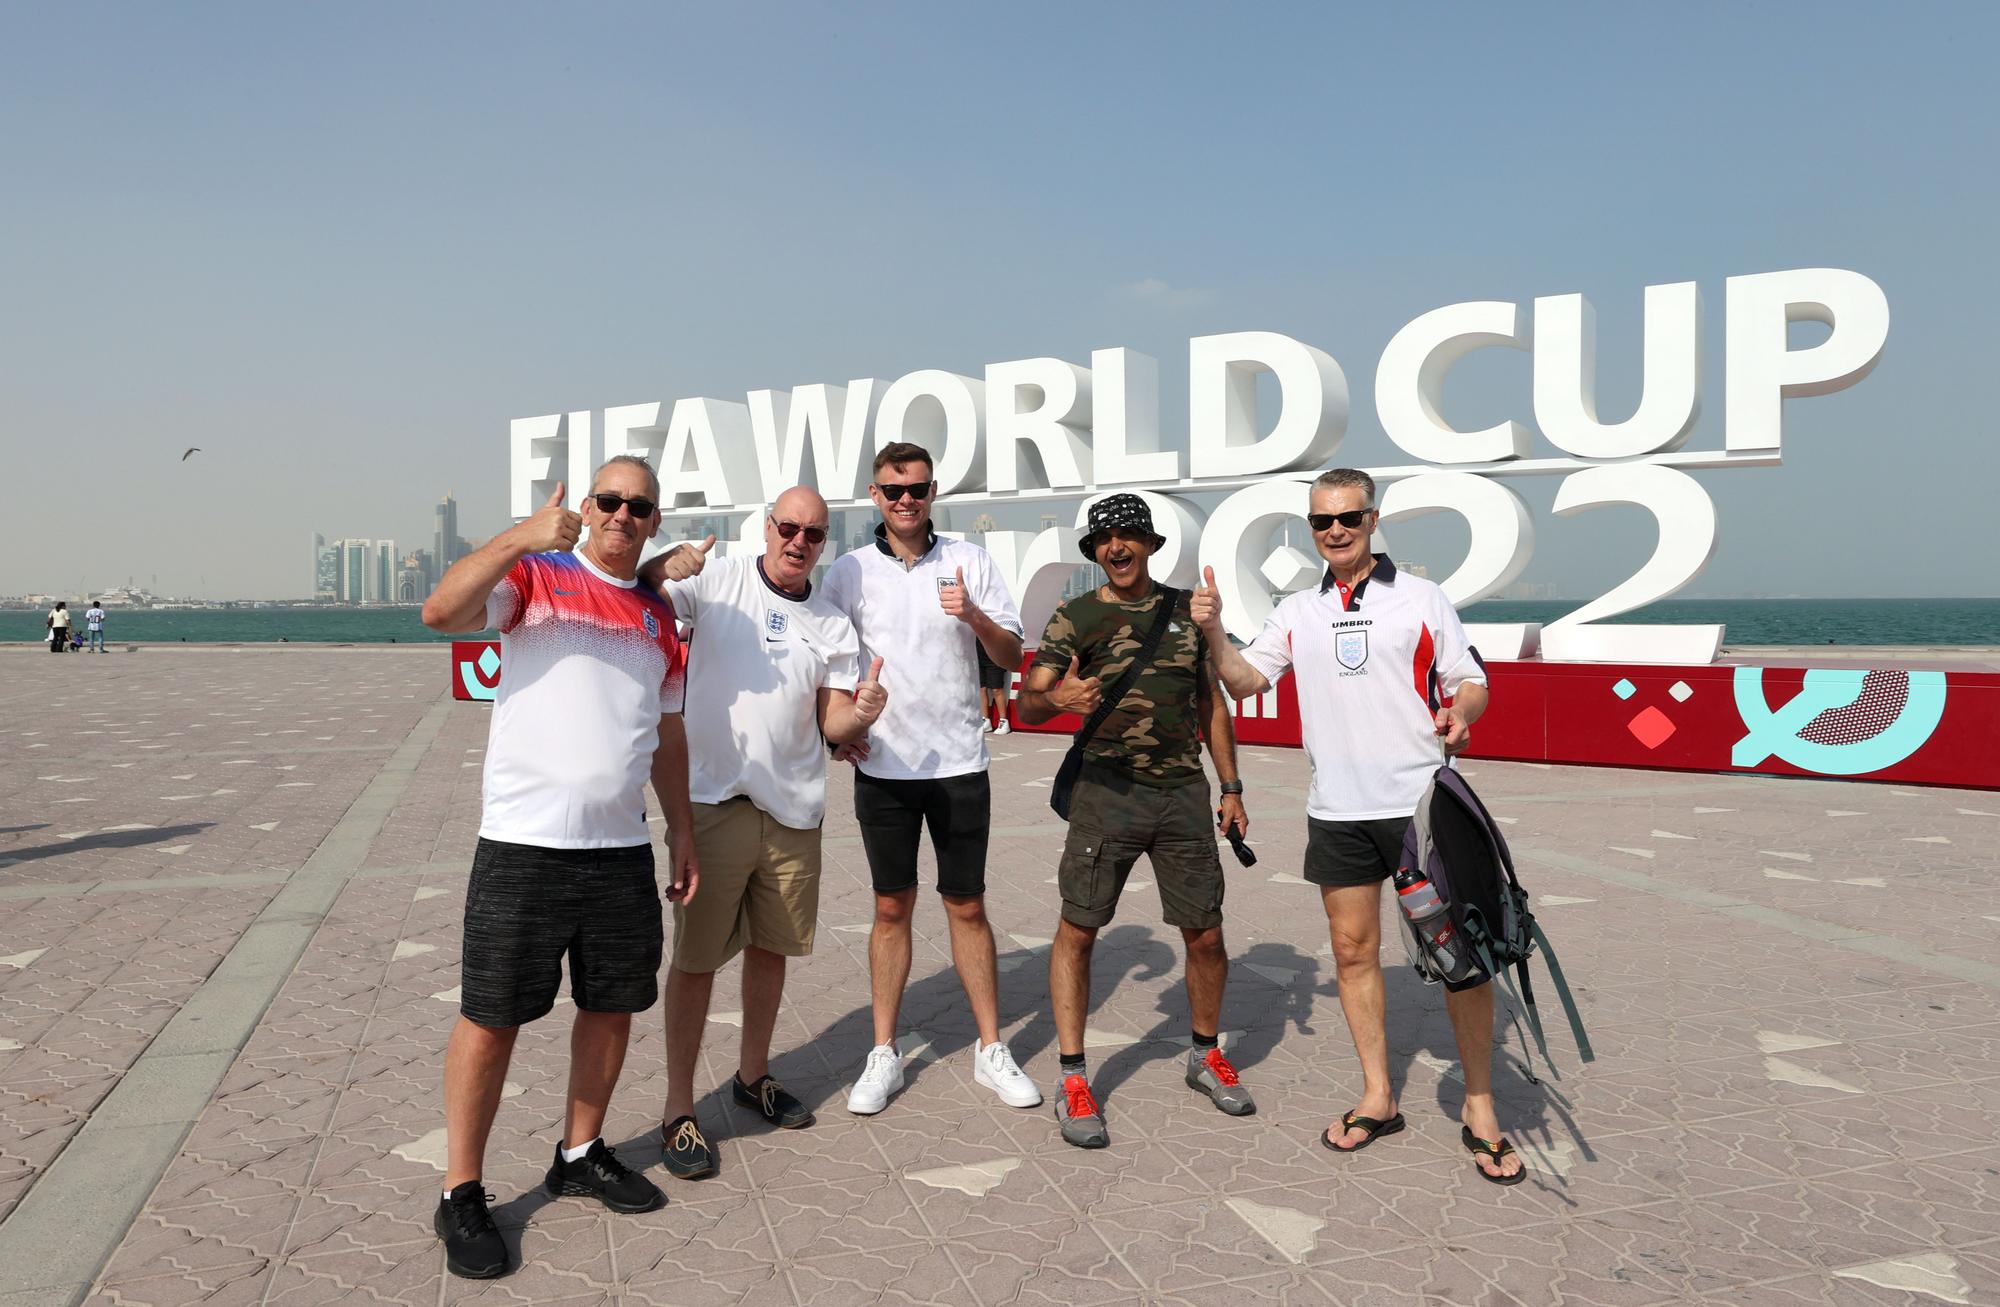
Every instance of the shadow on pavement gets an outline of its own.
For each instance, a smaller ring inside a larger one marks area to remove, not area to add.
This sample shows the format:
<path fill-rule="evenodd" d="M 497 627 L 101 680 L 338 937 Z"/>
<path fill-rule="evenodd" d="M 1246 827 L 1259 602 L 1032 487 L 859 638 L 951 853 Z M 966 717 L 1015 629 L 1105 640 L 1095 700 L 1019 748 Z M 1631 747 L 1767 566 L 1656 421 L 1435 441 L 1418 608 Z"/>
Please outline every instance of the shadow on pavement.
<path fill-rule="evenodd" d="M 64 854 L 95 849 L 138 847 L 197 834 L 214 826 L 214 822 L 196 822 L 141 830 L 96 833 L 56 843 L 4 851 L 4 857 L 23 862 L 60 856 Z"/>

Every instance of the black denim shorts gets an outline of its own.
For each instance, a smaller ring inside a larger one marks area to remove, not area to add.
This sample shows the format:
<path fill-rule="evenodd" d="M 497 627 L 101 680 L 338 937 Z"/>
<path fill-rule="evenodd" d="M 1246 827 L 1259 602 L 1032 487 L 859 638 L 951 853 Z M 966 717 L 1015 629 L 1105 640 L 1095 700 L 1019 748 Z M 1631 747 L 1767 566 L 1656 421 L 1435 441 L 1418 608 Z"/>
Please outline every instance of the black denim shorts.
<path fill-rule="evenodd" d="M 568 851 L 479 839 L 475 852 L 464 913 L 461 1013 L 480 1025 L 503 1028 L 519 1026 L 548 1014 L 560 992 L 564 957 L 568 959 L 572 998 L 581 1011 L 641 1012 L 656 1004 L 665 935 L 651 845 Z"/>
<path fill-rule="evenodd" d="M 991 806 L 990 779 L 985 771 L 937 779 L 877 779 L 855 770 L 854 812 L 870 867 L 873 888 L 877 894 L 899 893 L 918 884 L 918 856 L 922 832 L 927 826 L 938 866 L 937 892 L 950 896 L 973 897 L 985 894 Z"/>

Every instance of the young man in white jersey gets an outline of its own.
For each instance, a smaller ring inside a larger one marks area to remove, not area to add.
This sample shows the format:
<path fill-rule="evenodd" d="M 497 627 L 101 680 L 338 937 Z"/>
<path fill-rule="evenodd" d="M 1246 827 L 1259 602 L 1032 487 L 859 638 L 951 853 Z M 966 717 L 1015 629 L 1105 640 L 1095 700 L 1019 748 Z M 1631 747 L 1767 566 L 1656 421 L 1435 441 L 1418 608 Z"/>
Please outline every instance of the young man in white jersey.
<path fill-rule="evenodd" d="M 1434 583 L 1398 570 L 1389 558 L 1370 550 L 1378 519 L 1373 478 L 1353 468 L 1323 472 L 1310 490 L 1308 523 L 1327 570 L 1317 586 L 1281 600 L 1255 640 L 1239 652 L 1225 636 L 1211 568 L 1191 603 L 1191 614 L 1207 635 L 1208 655 L 1222 684 L 1238 700 L 1262 693 L 1288 670 L 1296 670 L 1304 742 L 1312 768 L 1304 878 L 1320 887 L 1338 972 L 1339 996 L 1365 1080 L 1360 1102 L 1322 1134 L 1322 1144 L 1335 1152 L 1350 1153 L 1405 1128 L 1389 1078 L 1384 990 L 1380 960 L 1381 883 L 1395 873 L 1408 824 L 1439 760 L 1440 741 L 1447 755 L 1462 751 L 1488 701 L 1485 669 L 1451 605 Z M 1524 1175 L 1521 1159 L 1501 1133 L 1492 1092 L 1493 990 L 1490 983 L 1446 995 L 1466 1088 L 1461 1139 L 1483 1178 L 1497 1184 L 1517 1184 Z"/>
<path fill-rule="evenodd" d="M 701 898 L 675 907 L 675 936 L 664 1004 L 668 1083 L 663 1115 L 663 1161 L 677 1178 L 698 1179 L 715 1173 L 716 1158 L 694 1115 L 693 1080 L 716 970 L 743 955 L 743 1013 L 739 1064 L 730 1086 L 733 1099 L 781 1130 L 810 1126 L 814 1113 L 769 1073 L 770 1047 L 789 958 L 811 954 L 817 918 L 828 740 L 838 745 L 858 739 L 874 725 L 888 699 L 879 655 L 859 677 L 859 643 L 851 623 L 811 582 L 830 525 L 826 503 L 813 489 L 799 485 L 778 496 L 765 520 L 765 554 L 707 560 L 708 546 L 684 547 L 658 560 L 663 592 L 689 626 L 687 711 L 694 838 L 705 877 Z"/>
<path fill-rule="evenodd" d="M 491 1217 L 482 1179 L 484 1153 L 519 1027 L 548 1013 L 557 1001 L 566 958 L 575 1008 L 565 1129 L 545 1183 L 551 1194 L 590 1196 L 619 1212 L 651 1212 L 666 1201 L 656 1185 L 624 1165 L 602 1139 L 602 1124 L 628 1045 L 631 1017 L 656 1003 L 664 933 L 643 792 L 650 779 L 669 823 L 670 900 L 691 899 L 697 880 L 681 711 L 685 661 L 670 605 L 635 579 L 641 551 L 660 525 L 658 479 L 642 460 L 619 456 L 598 469 L 581 515 L 566 508 L 561 483 L 541 510 L 453 565 L 423 608 L 425 625 L 444 633 L 499 628 L 504 652 L 485 761 L 482 821 L 465 904 L 461 1015 L 450 1038 L 445 1065 L 447 1152 L 444 1197 L 432 1221 L 454 1275 L 488 1279 L 508 1270 L 508 1251 Z"/>
<path fill-rule="evenodd" d="M 999 570 L 982 547 L 938 536 L 930 524 L 935 486 L 931 457 L 921 446 L 896 441 L 875 456 L 870 495 L 883 516 L 872 545 L 835 561 L 826 576 L 826 597 L 856 623 L 864 659 L 879 653 L 915 651 L 899 663 L 896 698 L 863 741 L 845 751 L 856 766 L 854 808 L 871 871 L 876 904 L 869 951 L 874 1043 L 847 1101 L 851 1113 L 879 1113 L 905 1082 L 896 1042 L 899 1012 L 912 961 L 912 915 L 918 900 L 918 845 L 927 826 L 938 865 L 938 890 L 947 915 L 954 963 L 978 1032 L 973 1061 L 973 1078 L 1011 1107 L 1030 1108 L 1041 1103 L 1041 1092 L 1016 1064 L 1000 1037 L 994 936 L 985 911 L 985 875 L 991 803 L 977 652 L 1001 667 L 1018 667 L 1022 650 L 1022 626 Z"/>

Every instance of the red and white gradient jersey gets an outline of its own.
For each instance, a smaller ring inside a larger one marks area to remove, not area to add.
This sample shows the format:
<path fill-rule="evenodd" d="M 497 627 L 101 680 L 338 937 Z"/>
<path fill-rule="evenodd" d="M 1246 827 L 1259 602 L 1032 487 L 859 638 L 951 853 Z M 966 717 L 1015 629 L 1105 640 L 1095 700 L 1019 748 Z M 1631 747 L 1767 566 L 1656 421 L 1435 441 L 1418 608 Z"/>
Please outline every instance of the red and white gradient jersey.
<path fill-rule="evenodd" d="M 498 841 L 561 849 L 633 847 L 650 843 L 644 800 L 662 714 L 682 711 L 686 661 L 670 603 L 642 585 L 612 577 L 575 552 L 529 555 L 517 562 L 487 600 L 488 625 L 501 631 L 502 667 L 485 759 L 481 837 Z"/>
<path fill-rule="evenodd" d="M 1311 817 L 1336 822 L 1411 816 L 1441 759 L 1434 726 L 1435 710 L 1465 682 L 1487 683 L 1485 668 L 1451 604 L 1436 583 L 1400 572 L 1386 555 L 1377 554 L 1375 569 L 1348 594 L 1327 573 L 1317 587 L 1283 598 L 1243 656 L 1273 684 L 1289 669 L 1295 674 L 1304 742 L 1313 775 L 1306 809 Z"/>

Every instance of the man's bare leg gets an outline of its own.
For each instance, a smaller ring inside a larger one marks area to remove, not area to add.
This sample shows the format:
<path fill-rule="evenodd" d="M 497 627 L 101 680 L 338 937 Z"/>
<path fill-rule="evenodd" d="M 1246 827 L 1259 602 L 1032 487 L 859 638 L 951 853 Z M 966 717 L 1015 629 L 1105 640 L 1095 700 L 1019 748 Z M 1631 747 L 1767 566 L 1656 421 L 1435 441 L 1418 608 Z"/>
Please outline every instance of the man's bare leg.
<path fill-rule="evenodd" d="M 578 1010 L 572 1028 L 571 1055 L 564 1143 L 567 1148 L 580 1147 L 601 1136 L 610 1098 L 620 1075 L 629 1042 L 631 1014 Z"/>
<path fill-rule="evenodd" d="M 785 978 L 786 957 L 751 945 L 744 950 L 742 984 L 744 1011 L 738 1078 L 747 1087 L 769 1073 L 768 1060 Z"/>
<path fill-rule="evenodd" d="M 985 912 L 983 896 L 941 896 L 948 917 L 953 959 L 979 1034 L 980 1047 L 999 1041 L 999 1019 L 997 989 L 997 962 L 994 936 Z M 908 954 L 906 950 L 905 968 L 907 974 Z"/>
<path fill-rule="evenodd" d="M 1380 963 L 1380 885 L 1321 888 L 1338 978 L 1339 997 L 1364 1077 L 1363 1094 L 1353 1113 L 1383 1122 L 1396 1115 L 1396 1104 L 1388 1073 L 1385 990 Z M 1343 1130 L 1338 1118 L 1329 1124 L 1327 1135 L 1348 1150 L 1366 1140 L 1367 1132 L 1357 1127 Z"/>
<path fill-rule="evenodd" d="M 693 1082 L 713 986 L 714 972 L 690 973 L 671 966 L 668 971 L 663 1004 L 668 1087 L 661 1120 L 666 1123 L 694 1114 Z"/>
<path fill-rule="evenodd" d="M 875 913 L 868 946 L 875 1045 L 893 1044 L 896 1036 L 901 1002 L 912 963 L 912 915 L 918 893 L 917 887 L 894 893 L 875 895 Z"/>
<path fill-rule="evenodd" d="M 1082 1057 L 1090 993 L 1090 965 L 1097 929 L 1077 926 L 1060 919 L 1051 949 L 1049 986 L 1060 1055 L 1072 1057 Z"/>
<path fill-rule="evenodd" d="M 1182 929 L 1186 953 L 1185 983 L 1188 996 L 1191 1023 L 1195 1031 L 1210 1035 L 1218 1034 L 1228 968 L 1228 961 L 1221 926 L 1202 929 Z"/>
<path fill-rule="evenodd" d="M 444 1089 L 448 1155 L 444 1189 L 449 1190 L 464 1182 L 483 1178 L 483 1158 L 519 1028 L 486 1027 L 461 1016 L 449 1039 L 445 1057 Z"/>
<path fill-rule="evenodd" d="M 1475 988 L 1446 993 L 1446 1004 L 1459 1048 L 1461 1067 L 1466 1086 L 1466 1098 L 1461 1121 L 1476 1137 L 1497 1142 L 1502 1136 L 1492 1089 L 1493 1030 L 1495 1014 L 1494 986 L 1490 981 Z M 1476 1164 L 1489 1175 L 1515 1175 L 1525 1165 L 1517 1152 L 1497 1161 L 1488 1156 L 1475 1154 Z"/>

